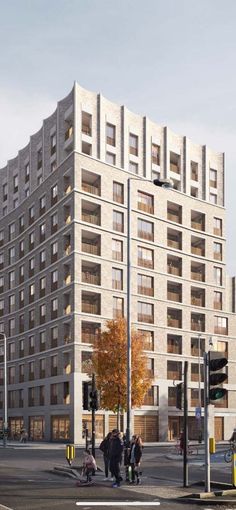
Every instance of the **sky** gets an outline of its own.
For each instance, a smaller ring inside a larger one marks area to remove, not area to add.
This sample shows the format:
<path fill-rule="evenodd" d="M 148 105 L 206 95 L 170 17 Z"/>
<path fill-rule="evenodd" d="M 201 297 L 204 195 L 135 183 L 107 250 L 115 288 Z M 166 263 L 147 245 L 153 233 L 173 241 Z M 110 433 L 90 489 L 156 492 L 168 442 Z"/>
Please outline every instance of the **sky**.
<path fill-rule="evenodd" d="M 71 89 L 75 80 L 83 87 L 96 92 L 119 104 L 125 104 L 129 110 L 148 117 L 158 124 L 167 125 L 178 134 L 185 135 L 197 143 L 206 144 L 214 150 L 226 153 L 227 260 L 228 274 L 236 275 L 236 199 L 236 178 L 235 167 L 236 145 L 236 68 L 235 64 L 236 44 L 236 0 L 46 0 L 0 0 L 0 167 L 17 154 L 18 150 L 27 145 L 30 135 L 41 127 L 43 118 L 47 117 L 55 110 L 57 101 L 66 96 Z"/>

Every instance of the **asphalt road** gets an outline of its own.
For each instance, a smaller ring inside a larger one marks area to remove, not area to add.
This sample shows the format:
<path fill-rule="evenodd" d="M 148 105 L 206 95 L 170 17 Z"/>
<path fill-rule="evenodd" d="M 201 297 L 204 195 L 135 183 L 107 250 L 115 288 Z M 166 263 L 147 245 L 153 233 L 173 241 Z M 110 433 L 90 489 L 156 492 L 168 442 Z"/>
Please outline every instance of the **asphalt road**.
<path fill-rule="evenodd" d="M 172 460 L 166 458 L 170 448 L 153 447 L 145 449 L 143 460 L 143 478 L 141 487 L 131 487 L 123 485 L 121 489 L 112 489 L 111 483 L 101 481 L 103 474 L 94 477 L 94 485 L 90 487 L 77 487 L 74 479 L 64 478 L 54 474 L 52 470 L 55 465 L 66 465 L 63 450 L 34 449 L 28 446 L 26 447 L 0 449 L 0 503 L 13 510 L 68 510 L 81 508 L 85 510 L 107 508 L 113 508 L 112 502 L 123 501 L 123 505 L 115 508 L 128 509 L 129 503 L 133 503 L 132 508 L 137 510 L 158 508 L 168 510 L 179 510 L 185 508 L 196 509 L 199 505 L 185 504 L 171 500 L 171 497 L 182 484 L 182 459 Z M 230 466 L 219 461 L 213 464 L 212 473 L 212 479 L 222 481 L 230 481 Z M 202 464 L 202 460 L 190 459 L 189 474 L 190 483 L 204 479 L 204 468 Z M 102 458 L 99 451 L 97 457 L 98 462 L 102 467 Z M 81 458 L 83 453 L 77 449 L 77 459 Z M 100 502 L 100 505 L 92 506 L 88 502 Z M 110 506 L 104 507 L 104 500 Z M 190 462 L 200 462 L 194 465 Z M 207 508 L 206 504 L 200 508 Z M 135 506 L 135 501 L 139 502 Z"/>

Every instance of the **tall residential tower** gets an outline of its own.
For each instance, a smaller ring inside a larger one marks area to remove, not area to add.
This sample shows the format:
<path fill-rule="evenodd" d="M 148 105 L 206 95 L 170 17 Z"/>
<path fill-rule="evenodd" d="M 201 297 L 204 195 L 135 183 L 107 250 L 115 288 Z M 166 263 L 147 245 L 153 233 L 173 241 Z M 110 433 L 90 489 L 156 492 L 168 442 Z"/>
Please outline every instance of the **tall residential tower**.
<path fill-rule="evenodd" d="M 59 103 L 55 112 L 43 122 L 42 128 L 30 137 L 30 142 L 0 172 L 0 331 L 7 335 L 9 427 L 14 438 L 24 426 L 33 439 L 81 441 L 85 422 L 91 427 L 90 413 L 82 409 L 82 389 L 90 362 L 94 339 L 108 319 L 126 315 L 127 179 L 132 176 L 132 233 L 132 325 L 145 334 L 149 368 L 153 376 L 153 383 L 142 408 L 133 410 L 132 429 L 143 436 L 145 441 L 167 440 L 179 435 L 183 413 L 175 408 L 175 384 L 182 380 L 183 361 L 188 359 L 190 366 L 189 397 L 190 416 L 189 421 L 190 438 L 198 436 L 195 409 L 199 404 L 199 360 L 202 374 L 202 356 L 211 336 L 215 349 L 228 355 L 228 397 L 218 402 L 213 411 L 216 439 L 228 438 L 235 424 L 236 404 L 236 328 L 232 280 L 226 277 L 225 257 L 224 156 L 156 124 L 75 84 L 70 94 Z M 102 410 L 96 413 L 96 434 L 101 437 L 116 425 L 116 417 L 111 413 Z M 172 178 L 175 190 L 158 189 L 149 181 L 158 177 Z M 3 362 L 0 358 L 0 405 L 2 416 L 4 407 Z"/>

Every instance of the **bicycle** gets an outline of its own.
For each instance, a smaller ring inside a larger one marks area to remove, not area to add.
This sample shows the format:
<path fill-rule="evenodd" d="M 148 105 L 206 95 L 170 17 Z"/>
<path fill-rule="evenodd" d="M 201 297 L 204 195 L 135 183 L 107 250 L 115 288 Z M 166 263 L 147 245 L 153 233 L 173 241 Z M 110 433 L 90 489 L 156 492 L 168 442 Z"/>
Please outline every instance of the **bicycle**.
<path fill-rule="evenodd" d="M 171 451 L 172 454 L 183 455 L 183 450 L 180 446 L 180 442 L 177 442 L 174 447 Z M 192 445 L 188 444 L 187 453 L 187 455 L 193 455 L 198 454 L 198 450 L 197 446 Z"/>
<path fill-rule="evenodd" d="M 230 443 L 230 445 L 228 449 L 228 450 L 225 451 L 224 455 L 224 459 L 226 463 L 230 463 L 232 460 L 233 453 L 235 453 L 236 451 L 236 444 L 234 443 Z"/>

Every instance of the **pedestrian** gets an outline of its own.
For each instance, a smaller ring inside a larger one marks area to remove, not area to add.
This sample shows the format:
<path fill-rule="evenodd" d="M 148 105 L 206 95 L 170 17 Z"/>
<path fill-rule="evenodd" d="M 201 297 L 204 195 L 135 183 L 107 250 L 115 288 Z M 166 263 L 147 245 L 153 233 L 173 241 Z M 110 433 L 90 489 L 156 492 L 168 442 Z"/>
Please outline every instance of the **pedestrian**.
<path fill-rule="evenodd" d="M 97 470 L 97 467 L 95 459 L 91 453 L 89 449 L 88 449 L 84 451 L 83 468 L 82 472 L 86 477 L 86 482 L 88 483 L 92 481 L 92 479 L 91 477 L 94 471 Z"/>
<path fill-rule="evenodd" d="M 131 471 L 131 478 L 130 483 L 133 484 L 135 483 L 135 477 L 136 475 L 138 480 L 139 478 L 137 474 L 138 464 L 140 465 L 140 461 L 142 454 L 142 444 L 140 436 L 133 435 L 131 441 L 130 451 L 129 460 Z"/>
<path fill-rule="evenodd" d="M 142 455 L 143 445 L 142 441 L 141 436 L 136 436 L 134 450 L 134 473 L 137 479 L 137 484 L 140 484 L 141 482 L 141 469 L 140 471 L 141 461 Z"/>
<path fill-rule="evenodd" d="M 110 431 L 105 438 L 104 438 L 99 447 L 99 448 L 103 453 L 104 464 L 105 472 L 105 476 L 104 481 L 107 481 L 109 478 L 109 473 L 110 455 L 110 442 L 112 434 Z"/>
<path fill-rule="evenodd" d="M 180 433 L 179 440 L 179 444 L 180 452 L 181 456 L 183 454 L 184 446 L 184 441 L 185 441 L 184 437 L 184 433 L 182 430 Z"/>
<path fill-rule="evenodd" d="M 113 429 L 111 438 L 110 443 L 110 469 L 112 474 L 115 478 L 115 482 L 113 483 L 112 487 L 120 487 L 120 483 L 122 480 L 120 469 L 122 459 L 123 445 L 123 444 L 120 437 L 120 433 L 118 429 Z"/>

